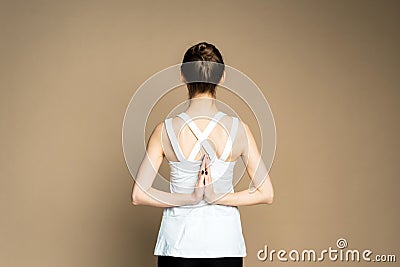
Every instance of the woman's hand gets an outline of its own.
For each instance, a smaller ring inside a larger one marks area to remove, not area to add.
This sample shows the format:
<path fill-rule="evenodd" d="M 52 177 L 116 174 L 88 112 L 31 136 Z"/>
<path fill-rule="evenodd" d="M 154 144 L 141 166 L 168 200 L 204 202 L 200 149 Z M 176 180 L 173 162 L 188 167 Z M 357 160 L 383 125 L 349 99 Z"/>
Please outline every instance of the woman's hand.
<path fill-rule="evenodd" d="M 194 200 L 194 204 L 196 204 L 203 200 L 205 191 L 205 172 L 206 164 L 205 157 L 203 157 L 203 158 L 200 170 L 198 175 L 198 179 L 195 185 L 194 191 L 193 191 L 192 195 Z"/>
<path fill-rule="evenodd" d="M 217 194 L 214 192 L 213 183 L 211 176 L 210 159 L 208 155 L 205 155 L 204 159 L 203 160 L 205 163 L 205 170 L 204 174 L 205 178 L 205 188 L 204 197 L 205 201 L 211 204 L 217 199 Z"/>

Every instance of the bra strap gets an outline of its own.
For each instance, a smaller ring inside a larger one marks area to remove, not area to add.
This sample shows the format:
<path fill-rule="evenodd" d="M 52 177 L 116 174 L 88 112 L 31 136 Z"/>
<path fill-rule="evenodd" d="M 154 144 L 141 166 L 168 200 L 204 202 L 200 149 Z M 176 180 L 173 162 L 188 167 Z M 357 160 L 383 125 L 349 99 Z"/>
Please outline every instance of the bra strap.
<path fill-rule="evenodd" d="M 226 114 L 222 112 L 218 112 L 212 119 L 209 123 L 203 133 L 200 130 L 194 122 L 192 118 L 190 118 L 185 112 L 181 112 L 178 116 L 184 120 L 196 137 L 198 139 L 189 156 L 188 159 L 189 160 L 193 161 L 200 150 L 200 147 L 203 146 L 205 150 L 213 161 L 216 157 L 216 153 L 209 143 L 207 139 L 207 138 L 218 122 L 218 121 Z"/>
<path fill-rule="evenodd" d="M 172 127 L 172 118 L 169 118 L 165 120 L 165 124 L 167 133 L 173 149 L 178 161 L 184 161 L 185 159 L 185 158 L 182 151 L 180 147 L 175 133 Z"/>
<path fill-rule="evenodd" d="M 224 150 L 220 158 L 223 161 L 225 161 L 229 155 L 230 151 L 231 152 L 234 140 L 237 133 L 238 127 L 238 119 L 237 117 L 233 117 L 233 122 L 231 128 L 230 133 L 227 140 Z"/>

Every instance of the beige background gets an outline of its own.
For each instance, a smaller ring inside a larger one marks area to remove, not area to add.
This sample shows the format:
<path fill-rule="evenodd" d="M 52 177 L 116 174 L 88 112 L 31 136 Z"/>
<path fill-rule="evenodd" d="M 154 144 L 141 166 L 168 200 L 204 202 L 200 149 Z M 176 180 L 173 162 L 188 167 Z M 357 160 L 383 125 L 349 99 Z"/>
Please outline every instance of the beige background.
<path fill-rule="evenodd" d="M 305 263 L 258 262 L 256 252 L 266 244 L 272 249 L 326 249 L 334 246 L 338 237 L 345 237 L 352 249 L 371 249 L 374 253 L 396 254 L 399 259 L 399 177 L 398 173 L 399 129 L 399 28 L 399 1 L 191 1 L 140 2 L 130 1 L 1 1 L 0 16 L 1 137 L 0 182 L 0 266 L 155 266 L 156 258 L 153 254 L 162 209 L 150 207 L 133 207 L 130 202 L 132 178 L 125 164 L 121 143 L 121 129 L 124 112 L 135 90 L 151 75 L 168 66 L 179 63 L 185 50 L 191 45 L 204 40 L 215 44 L 222 52 L 226 63 L 248 74 L 262 89 L 273 111 L 277 129 L 277 150 L 270 174 L 275 188 L 275 202 L 271 205 L 240 207 L 248 254 L 244 266 L 303 266 Z M 344 264 L 325 261 L 326 265 L 337 266 Z M 392 264 L 375 264 L 379 266 L 396 266 Z M 365 266 L 354 262 L 351 266 Z"/>

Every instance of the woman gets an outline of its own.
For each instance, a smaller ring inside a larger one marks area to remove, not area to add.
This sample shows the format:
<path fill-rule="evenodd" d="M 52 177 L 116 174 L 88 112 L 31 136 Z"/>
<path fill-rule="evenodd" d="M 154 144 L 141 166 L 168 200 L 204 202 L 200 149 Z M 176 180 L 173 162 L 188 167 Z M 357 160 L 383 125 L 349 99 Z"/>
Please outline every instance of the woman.
<path fill-rule="evenodd" d="M 243 266 L 243 258 L 247 255 L 242 231 L 238 206 L 273 203 L 273 189 L 268 172 L 262 160 L 254 138 L 249 128 L 245 123 L 218 110 L 216 106 L 216 85 L 224 82 L 225 74 L 224 63 L 221 54 L 215 46 L 204 41 L 188 49 L 184 56 L 181 71 L 182 81 L 186 83 L 189 95 L 189 105 L 186 111 L 173 118 L 169 118 L 158 124 L 152 133 L 146 148 L 146 154 L 139 168 L 132 192 L 132 204 L 137 205 L 146 205 L 164 208 L 161 224 L 154 253 L 158 257 L 157 262 L 159 267 L 166 266 L 182 267 L 187 266 Z M 256 190 L 246 190 L 234 192 L 232 182 L 234 165 L 239 157 L 245 162 L 245 166 Z M 159 191 L 151 186 L 165 156 L 171 166 L 170 181 L 170 192 Z M 191 82 L 190 77 L 193 73 L 200 76 L 200 82 Z"/>

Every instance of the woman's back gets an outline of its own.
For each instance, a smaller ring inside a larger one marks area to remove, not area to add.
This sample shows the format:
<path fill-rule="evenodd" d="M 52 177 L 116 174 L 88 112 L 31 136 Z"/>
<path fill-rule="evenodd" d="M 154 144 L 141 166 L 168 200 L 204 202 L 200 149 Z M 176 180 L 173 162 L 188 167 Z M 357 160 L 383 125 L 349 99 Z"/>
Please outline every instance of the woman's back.
<path fill-rule="evenodd" d="M 215 112 L 210 115 L 193 115 L 186 111 L 178 115 L 186 114 L 187 120 L 193 121 L 194 125 L 199 131 L 204 132 L 208 128 L 206 139 L 215 153 L 217 158 L 232 162 L 236 161 L 241 154 L 244 146 L 243 142 L 245 133 L 242 125 L 239 119 L 228 115 L 220 111 Z M 195 145 L 199 146 L 198 142 L 198 138 L 191 128 L 182 116 L 176 116 L 169 121 L 165 121 L 162 136 L 162 142 L 164 151 L 166 158 L 169 162 L 175 162 L 183 160 L 200 161 L 207 151 L 200 145 L 200 151 Z M 171 140 L 171 134 L 175 135 L 178 144 L 175 149 Z M 194 155 L 194 148 L 197 153 Z M 229 143 L 231 137 L 232 144 Z M 170 128 L 168 133 L 168 126 Z"/>
<path fill-rule="evenodd" d="M 196 120 L 185 112 L 181 112 L 176 118 L 169 118 L 165 120 L 164 125 L 166 135 L 165 139 L 170 146 L 164 150 L 171 168 L 170 177 L 170 193 L 185 193 L 189 194 L 193 191 L 197 181 L 201 163 L 201 149 L 211 157 L 210 169 L 213 188 L 216 193 L 234 193 L 232 181 L 234 167 L 240 151 L 236 149 L 234 156 L 231 152 L 235 145 L 235 141 L 239 126 L 239 118 L 231 117 L 222 112 L 217 112 L 211 117 Z M 246 256 L 246 248 L 241 226 L 240 215 L 238 208 L 234 206 L 212 205 L 203 200 L 195 205 L 172 207 L 164 208 L 162 220 L 155 249 L 154 255 L 164 255 L 185 257 L 208 258 L 228 256 L 241 257 Z"/>
<path fill-rule="evenodd" d="M 235 142 L 239 126 L 239 118 L 229 116 L 223 112 L 217 111 L 212 117 L 206 116 L 200 116 L 192 117 L 186 112 L 179 113 L 175 119 L 169 118 L 165 120 L 164 125 L 168 142 L 171 145 L 169 150 L 170 154 L 167 158 L 170 166 L 170 191 L 173 193 L 192 193 L 198 178 L 198 173 L 200 169 L 202 155 L 207 154 L 211 160 L 209 167 L 212 174 L 212 181 L 214 185 L 214 191 L 218 193 L 225 193 L 234 192 L 232 183 L 233 175 L 233 169 L 235 165 L 237 156 L 232 156 L 232 152 Z M 202 129 L 196 124 L 196 120 L 202 120 L 203 125 Z M 206 201 L 201 201 L 198 205 L 203 205 Z M 240 154 L 237 148 L 235 153 Z M 224 123 L 221 120 L 226 119 Z M 181 137 L 181 142 L 178 137 Z"/>

